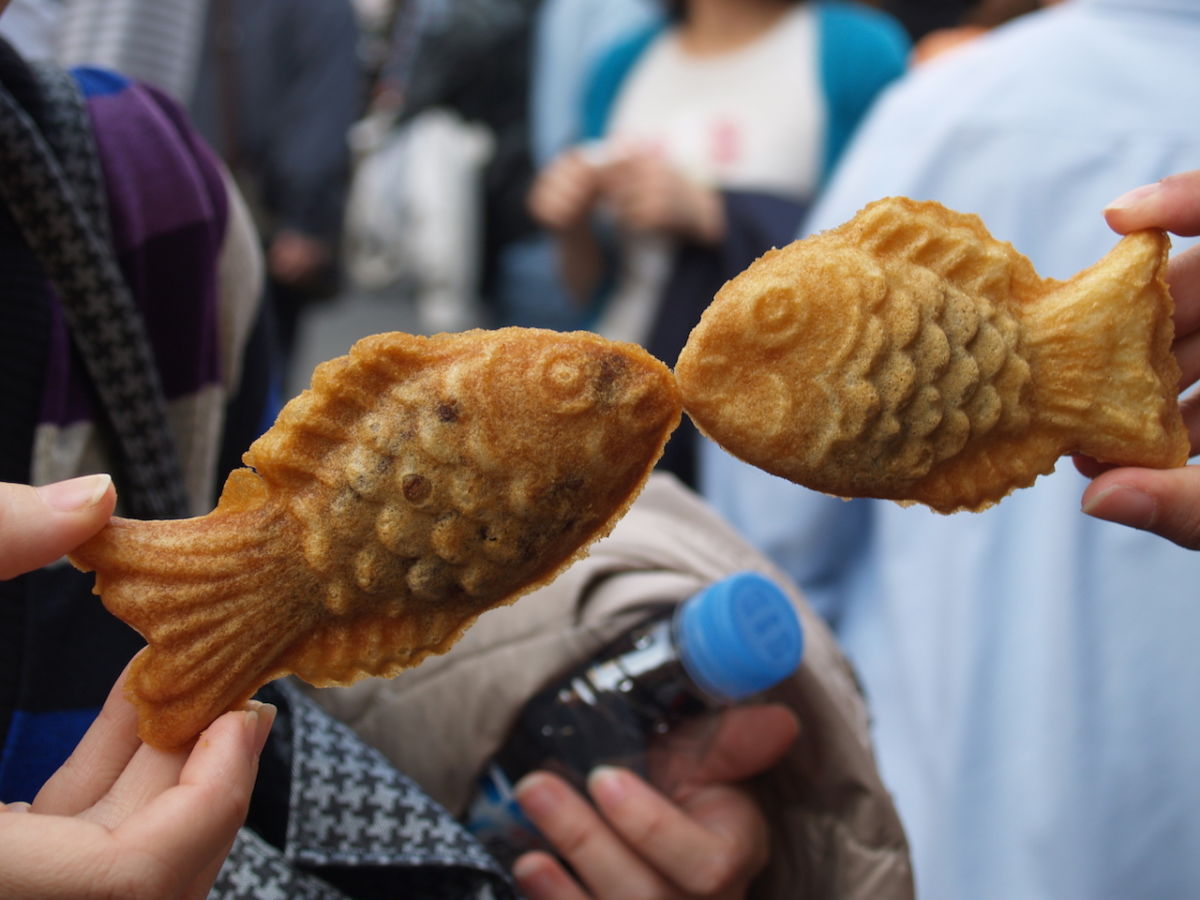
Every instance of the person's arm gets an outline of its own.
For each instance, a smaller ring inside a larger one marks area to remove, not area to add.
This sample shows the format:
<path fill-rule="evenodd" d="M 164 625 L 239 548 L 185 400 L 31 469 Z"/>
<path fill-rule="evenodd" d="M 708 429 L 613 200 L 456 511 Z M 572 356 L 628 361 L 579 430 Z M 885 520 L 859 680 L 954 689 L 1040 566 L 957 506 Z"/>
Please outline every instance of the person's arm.
<path fill-rule="evenodd" d="M 1165 470 L 1130 467 L 1108 468 L 1079 457 L 1075 462 L 1082 473 L 1094 479 L 1082 497 L 1082 510 L 1089 515 L 1152 532 L 1189 549 L 1200 549 L 1200 468 L 1191 466 Z M 1114 201 L 1105 211 L 1107 223 L 1121 235 L 1145 228 L 1160 228 L 1182 236 L 1200 235 L 1200 170 L 1174 175 L 1154 184 L 1138 187 Z M 1173 349 L 1182 371 L 1180 386 L 1184 390 L 1200 380 L 1200 247 L 1195 247 L 1172 258 L 1166 275 L 1175 304 L 1176 339 Z M 1190 435 L 1193 453 L 1200 447 L 1200 402 L 1193 395 L 1180 402 Z"/>
<path fill-rule="evenodd" d="M 593 232 L 590 219 L 599 195 L 600 185 L 599 169 L 583 148 L 574 148 L 563 153 L 539 172 L 530 191 L 528 202 L 529 211 L 537 223 L 555 235 L 557 242 L 559 265 L 562 281 L 571 295 L 581 303 L 589 300 L 599 284 L 603 273 L 603 252 Z"/>
<path fill-rule="evenodd" d="M 274 718 L 274 707 L 259 704 L 220 716 L 188 752 L 166 753 L 141 744 L 136 733 L 137 715 L 123 693 L 124 675 L 115 684 L 101 712 L 71 756 L 35 797 L 33 803 L 0 803 L 0 896 L 43 898 L 123 897 L 136 898 L 204 898 L 247 812 L 259 755 Z M 106 525 L 115 506 L 115 493 L 108 475 L 95 475 L 37 488 L 0 482 L 0 578 L 10 578 L 58 559 Z"/>
<path fill-rule="evenodd" d="M 545 852 L 529 852 L 517 860 L 512 874 L 529 900 L 611 900 L 632 896 L 734 900 L 744 897 L 752 879 L 767 865 L 767 824 L 753 797 L 739 783 L 770 768 L 782 758 L 797 737 L 799 725 L 794 715 L 786 706 L 766 705 L 731 709 L 725 713 L 707 751 L 684 781 L 664 795 L 628 770 L 602 767 L 592 772 L 587 785 L 594 807 L 557 775 L 535 771 L 516 786 L 516 797 L 525 813 L 573 870 L 573 876 L 557 858 Z"/>

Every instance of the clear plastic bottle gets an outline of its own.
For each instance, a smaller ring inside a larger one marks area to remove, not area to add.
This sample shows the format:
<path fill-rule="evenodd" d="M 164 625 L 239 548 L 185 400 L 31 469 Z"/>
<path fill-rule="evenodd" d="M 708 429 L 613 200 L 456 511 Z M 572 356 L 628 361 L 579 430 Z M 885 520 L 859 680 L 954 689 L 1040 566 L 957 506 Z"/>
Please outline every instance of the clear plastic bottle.
<path fill-rule="evenodd" d="M 513 786 L 528 772 L 539 769 L 556 772 L 579 787 L 597 764 L 618 765 L 633 769 L 668 791 L 671 786 L 657 766 L 651 774 L 650 755 L 658 739 L 685 722 L 689 736 L 687 756 L 700 757 L 708 733 L 700 724 L 714 712 L 766 690 L 792 674 L 800 664 L 804 642 L 799 620 L 790 600 L 772 581 L 755 572 L 742 572 L 719 581 L 679 605 L 655 614 L 603 648 L 594 658 L 529 699 L 505 743 L 485 767 L 464 819 L 469 829 L 507 866 L 523 851 L 546 846 L 512 796 Z M 674 741 L 670 753 L 678 756 L 681 747 Z"/>

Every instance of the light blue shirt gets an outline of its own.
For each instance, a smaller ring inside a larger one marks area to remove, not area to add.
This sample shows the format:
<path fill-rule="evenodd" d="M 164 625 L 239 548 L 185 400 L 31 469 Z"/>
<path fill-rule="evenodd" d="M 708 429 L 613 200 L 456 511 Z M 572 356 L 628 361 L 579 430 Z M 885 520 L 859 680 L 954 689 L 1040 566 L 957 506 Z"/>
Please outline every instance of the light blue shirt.
<path fill-rule="evenodd" d="M 1069 462 L 985 513 L 946 516 L 880 501 L 842 501 L 805 491 L 706 449 L 705 492 L 735 525 L 792 571 L 831 620 L 861 675 L 872 707 L 880 766 L 910 834 L 920 900 L 1187 900 L 1200 897 L 1200 556 L 1153 536 L 1091 519 L 1078 510 L 1085 482 Z M 886 94 L 859 133 L 808 226 L 813 232 L 839 224 L 877 197 L 900 193 L 980 214 L 993 234 L 1029 256 L 1042 276 L 1065 278 L 1099 259 L 1118 240 L 1101 218 L 1103 206 L 1126 190 L 1200 164 L 1200 2 L 1071 0 L 1027 17 L 916 71 Z"/>
<path fill-rule="evenodd" d="M 661 7 L 653 0 L 544 0 L 539 10 L 535 29 L 530 101 L 531 137 L 536 164 L 542 166 L 580 140 L 584 88 L 599 54 L 618 38 L 661 18 Z"/>

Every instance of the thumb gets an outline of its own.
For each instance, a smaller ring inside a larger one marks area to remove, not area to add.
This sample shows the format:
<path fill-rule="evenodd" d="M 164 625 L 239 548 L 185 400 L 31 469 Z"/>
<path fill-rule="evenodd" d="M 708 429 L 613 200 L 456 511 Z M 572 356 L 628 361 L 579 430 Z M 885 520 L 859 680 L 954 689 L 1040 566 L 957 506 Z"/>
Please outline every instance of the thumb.
<path fill-rule="evenodd" d="M 115 493 L 110 475 L 100 474 L 81 477 L 36 488 L 25 485 L 0 483 L 0 580 L 11 578 L 53 562 L 98 532 L 109 520 L 115 505 Z"/>
<path fill-rule="evenodd" d="M 764 704 L 731 708 L 724 713 L 701 763 L 690 779 L 694 783 L 711 783 L 743 780 L 764 772 L 785 756 L 799 734 L 799 723 L 791 709 L 781 704 Z"/>
<path fill-rule="evenodd" d="M 1160 181 L 1134 189 L 1111 202 L 1105 211 L 1105 218 L 1111 228 L 1121 234 L 1147 228 L 1159 228 L 1180 235 L 1200 235 L 1200 169 L 1166 177 Z"/>
<path fill-rule="evenodd" d="M 1200 467 L 1187 466 L 1165 470 L 1154 470 L 1134 468 L 1117 468 L 1099 475 L 1085 490 L 1082 500 L 1082 511 L 1094 517 L 1151 532 L 1189 549 L 1200 549 Z"/>

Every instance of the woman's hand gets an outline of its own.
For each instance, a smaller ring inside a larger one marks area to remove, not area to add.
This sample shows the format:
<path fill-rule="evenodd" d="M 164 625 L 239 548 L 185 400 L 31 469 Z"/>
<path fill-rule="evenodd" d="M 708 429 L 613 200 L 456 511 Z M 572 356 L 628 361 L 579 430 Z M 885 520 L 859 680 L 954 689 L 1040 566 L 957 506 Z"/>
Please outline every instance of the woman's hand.
<path fill-rule="evenodd" d="M 0 804 L 0 896 L 30 898 L 205 898 L 246 814 L 260 753 L 274 718 L 274 707 L 254 703 L 246 710 L 226 713 L 204 732 L 189 751 L 168 753 L 141 744 L 137 737 L 137 713 L 123 695 L 123 674 L 111 691 L 102 711 L 70 757 L 31 803 Z M 0 578 L 8 579 L 59 559 L 105 526 L 116 504 L 110 476 L 97 474 L 41 487 L 0 483 Z"/>
<path fill-rule="evenodd" d="M 526 853 L 514 864 L 514 877 L 529 900 L 621 900 L 625 898 L 703 898 L 733 900 L 743 897 L 751 881 L 767 864 L 769 840 L 766 821 L 751 794 L 738 783 L 767 770 L 784 756 L 800 730 L 796 718 L 786 706 L 768 705 L 732 709 L 724 714 L 706 752 L 682 783 L 664 795 L 628 770 L 600 767 L 589 776 L 588 787 L 594 807 L 559 777 L 543 772 L 532 773 L 518 784 L 515 795 L 524 812 L 574 871 L 574 878 L 555 857 L 543 852 Z"/>

